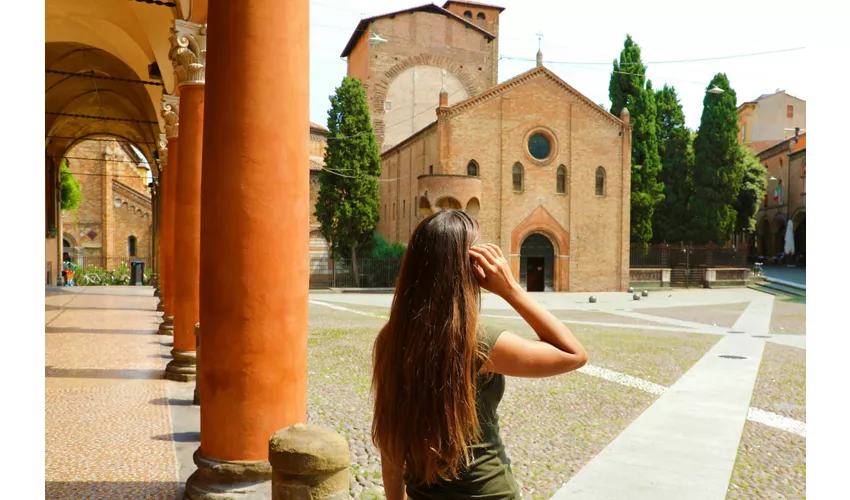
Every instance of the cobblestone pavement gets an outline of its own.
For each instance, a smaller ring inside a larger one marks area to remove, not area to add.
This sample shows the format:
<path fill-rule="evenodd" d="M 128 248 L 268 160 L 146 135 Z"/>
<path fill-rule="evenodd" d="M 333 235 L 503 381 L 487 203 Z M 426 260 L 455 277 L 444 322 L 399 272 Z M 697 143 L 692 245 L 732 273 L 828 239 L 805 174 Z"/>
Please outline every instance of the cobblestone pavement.
<path fill-rule="evenodd" d="M 740 302 L 738 303 L 679 307 L 667 308 L 657 308 L 642 309 L 640 313 L 711 325 L 714 325 L 731 328 L 749 304 L 748 302 Z"/>
<path fill-rule="evenodd" d="M 47 499 L 175 499 L 178 493 L 177 466 L 167 407 L 148 403 L 165 396 L 165 381 L 161 379 L 161 356 L 157 342 L 151 342 L 157 324 L 154 299 L 149 288 L 124 288 L 113 290 L 81 288 L 52 292 L 46 296 L 45 385 L 45 491 Z"/>
<path fill-rule="evenodd" d="M 770 329 L 770 333 L 795 334 L 806 334 L 806 303 L 793 300 L 782 300 L 777 298 L 774 303 L 772 318 Z"/>
<path fill-rule="evenodd" d="M 798 435 L 773 428 L 749 420 L 745 426 L 727 494 L 728 499 L 756 499 L 767 498 L 798 499 L 806 497 L 806 439 Z M 805 422 L 806 418 L 805 398 L 806 350 L 767 343 L 764 352 L 751 404 L 756 407 Z"/>
<path fill-rule="evenodd" d="M 45 469 L 47 498 L 160 499 L 177 498 L 180 492 L 173 430 L 167 405 L 150 403 L 169 400 L 162 374 L 163 353 L 154 332 L 158 322 L 149 288 L 122 287 L 109 290 L 81 288 L 53 293 L 46 297 Z M 547 379 L 510 379 L 500 410 L 507 450 L 527 499 L 547 498 L 607 445 L 659 397 L 641 384 L 670 386 L 712 347 L 720 336 L 654 329 L 665 317 L 713 324 L 696 309 L 711 309 L 713 317 L 725 323 L 744 306 L 738 301 L 692 308 L 685 301 L 677 315 L 659 315 L 659 323 L 589 310 L 555 310 L 562 319 L 607 325 L 573 324 L 569 325 L 590 352 L 590 365 L 636 378 L 640 384 L 630 386 L 588 371 Z M 370 440 L 371 406 L 369 395 L 372 342 L 389 309 L 370 305 L 344 305 L 365 314 L 360 315 L 311 303 L 309 312 L 308 421 L 335 429 L 348 439 L 351 452 L 351 498 L 383 498 L 380 459 Z M 805 437 L 757 423 L 747 421 L 728 498 L 794 498 L 805 493 Z M 751 406 L 805 422 L 805 350 L 768 343 Z M 524 322 L 507 318 L 486 318 L 482 321 L 531 337 L 534 333 Z M 789 314 L 805 314 L 805 308 L 791 307 Z M 511 316 L 512 311 L 490 311 L 497 315 Z M 661 314 L 643 307 L 646 314 Z"/>
<path fill-rule="evenodd" d="M 580 373 L 573 373 L 564 376 L 545 379 L 510 379 L 499 411 L 507 450 L 513 462 L 513 469 L 528 499 L 548 499 L 556 490 L 615 437 L 654 401 L 657 396 L 642 390 L 624 386 Z M 370 439 L 371 405 L 369 395 L 371 348 L 375 335 L 385 320 L 315 306 L 311 307 L 308 420 L 335 429 L 348 439 L 351 452 L 352 498 L 383 498 L 379 456 Z M 611 332 L 599 327 L 577 327 L 573 329 L 592 354 L 591 363 L 666 384 L 678 378 L 716 342 L 718 337 L 694 334 L 626 330 Z M 534 335 L 528 326 L 521 322 L 486 318 L 486 322 L 528 336 Z M 380 315 L 377 309 L 368 312 Z"/>

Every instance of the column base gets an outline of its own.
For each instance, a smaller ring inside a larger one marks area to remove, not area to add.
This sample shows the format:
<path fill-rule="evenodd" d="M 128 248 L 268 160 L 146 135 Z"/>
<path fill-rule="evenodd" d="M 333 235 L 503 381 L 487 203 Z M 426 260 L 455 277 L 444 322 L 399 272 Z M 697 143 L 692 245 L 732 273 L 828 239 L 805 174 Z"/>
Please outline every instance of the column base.
<path fill-rule="evenodd" d="M 173 316 L 164 316 L 163 321 L 159 326 L 157 333 L 158 335 L 173 336 L 174 327 L 173 322 Z"/>
<path fill-rule="evenodd" d="M 198 468 L 187 480 L 183 500 L 272 500 L 271 483 L 272 470 L 269 461 L 221 461 L 202 456 L 200 448 L 193 454 L 193 459 Z"/>
<path fill-rule="evenodd" d="M 159 312 L 165 312 L 164 301 L 160 296 L 157 301 L 157 306 L 156 311 Z"/>
<path fill-rule="evenodd" d="M 182 382 L 190 382 L 195 380 L 196 376 L 196 353 L 188 351 L 179 351 L 172 348 L 171 354 L 174 359 L 166 365 L 165 374 L 165 378 L 170 380 Z"/>

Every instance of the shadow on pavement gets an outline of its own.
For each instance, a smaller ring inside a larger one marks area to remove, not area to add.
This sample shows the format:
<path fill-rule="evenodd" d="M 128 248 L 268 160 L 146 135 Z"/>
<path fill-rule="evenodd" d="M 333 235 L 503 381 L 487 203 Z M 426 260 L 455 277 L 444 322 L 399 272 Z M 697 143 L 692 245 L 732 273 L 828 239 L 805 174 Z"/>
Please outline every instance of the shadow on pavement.
<path fill-rule="evenodd" d="M 128 369 L 124 370 L 116 369 L 75 369 L 57 368 L 45 366 L 45 377 L 56 378 L 83 378 L 106 379 L 164 379 L 164 372 L 160 370 Z"/>
<path fill-rule="evenodd" d="M 179 499 L 184 487 L 184 483 L 174 482 L 93 482 L 75 481 L 71 482 L 45 482 L 46 499 L 79 499 L 83 498 L 95 500 L 136 499 Z"/>

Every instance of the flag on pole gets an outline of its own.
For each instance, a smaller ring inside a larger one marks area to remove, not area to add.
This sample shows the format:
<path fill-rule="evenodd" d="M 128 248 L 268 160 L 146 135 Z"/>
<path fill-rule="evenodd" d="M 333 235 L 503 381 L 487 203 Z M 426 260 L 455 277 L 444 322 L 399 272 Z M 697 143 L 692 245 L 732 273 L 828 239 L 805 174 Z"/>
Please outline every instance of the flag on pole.
<path fill-rule="evenodd" d="M 777 185 L 774 190 L 774 201 L 778 201 L 780 196 L 780 189 Z"/>

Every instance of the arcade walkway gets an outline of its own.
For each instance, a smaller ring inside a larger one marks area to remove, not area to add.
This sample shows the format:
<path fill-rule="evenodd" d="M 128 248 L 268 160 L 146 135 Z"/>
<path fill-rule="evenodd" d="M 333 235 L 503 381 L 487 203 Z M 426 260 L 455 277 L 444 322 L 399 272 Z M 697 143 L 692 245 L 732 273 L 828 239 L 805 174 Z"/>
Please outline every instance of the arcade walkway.
<path fill-rule="evenodd" d="M 178 498 L 180 491 L 175 446 L 163 373 L 163 358 L 160 339 L 155 333 L 158 325 L 155 301 L 150 287 L 70 287 L 46 290 L 45 381 L 45 464 L 46 498 L 149 499 Z"/>

